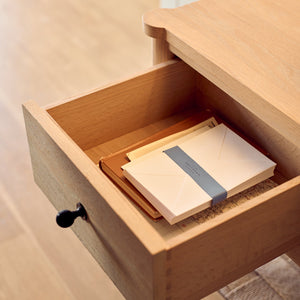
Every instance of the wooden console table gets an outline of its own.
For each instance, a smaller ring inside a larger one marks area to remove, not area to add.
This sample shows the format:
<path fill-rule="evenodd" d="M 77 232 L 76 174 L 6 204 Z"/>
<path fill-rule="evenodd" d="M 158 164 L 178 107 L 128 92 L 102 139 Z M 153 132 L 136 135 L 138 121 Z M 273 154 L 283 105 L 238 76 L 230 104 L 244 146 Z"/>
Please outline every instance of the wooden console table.
<path fill-rule="evenodd" d="M 300 235 L 300 160 L 299 44 L 299 1 L 235 0 L 218 1 L 202 0 L 173 10 L 161 9 L 147 13 L 144 17 L 145 33 L 154 38 L 154 67 L 136 76 L 69 101 L 42 109 L 33 101 L 24 104 L 24 113 L 35 181 L 58 210 L 67 209 L 74 210 L 80 201 L 87 212 L 87 220 L 77 219 L 72 227 L 75 232 L 127 299 L 200 299 L 288 250 L 295 260 L 299 255 Z M 100 157 L 121 149 L 166 127 L 183 118 L 185 109 L 202 110 L 208 108 L 219 115 L 266 150 L 278 164 L 278 186 L 240 205 L 200 223 L 187 221 L 175 226 L 170 226 L 163 220 L 154 222 L 129 200 L 96 166 Z"/>

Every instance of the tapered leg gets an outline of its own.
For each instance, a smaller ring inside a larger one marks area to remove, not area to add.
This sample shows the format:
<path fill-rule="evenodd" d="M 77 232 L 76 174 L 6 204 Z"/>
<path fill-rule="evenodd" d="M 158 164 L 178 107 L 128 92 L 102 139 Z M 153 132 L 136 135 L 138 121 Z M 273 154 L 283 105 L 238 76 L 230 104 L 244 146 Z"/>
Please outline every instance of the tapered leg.
<path fill-rule="evenodd" d="M 174 56 L 174 54 L 170 52 L 168 43 L 164 40 L 166 39 L 153 39 L 152 45 L 153 49 L 153 65 L 158 64 L 165 61 L 173 58 Z"/>

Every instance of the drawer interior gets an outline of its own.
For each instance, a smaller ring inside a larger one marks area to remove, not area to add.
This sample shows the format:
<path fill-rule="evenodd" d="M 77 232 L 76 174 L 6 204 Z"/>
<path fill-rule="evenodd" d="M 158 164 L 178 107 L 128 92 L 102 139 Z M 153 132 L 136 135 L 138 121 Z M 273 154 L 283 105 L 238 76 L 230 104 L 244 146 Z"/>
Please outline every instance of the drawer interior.
<path fill-rule="evenodd" d="M 120 150 L 169 126 L 185 118 L 195 112 L 208 109 L 212 111 L 268 152 L 271 158 L 278 163 L 276 175 L 273 180 L 259 186 L 253 191 L 249 192 L 252 196 L 248 198 L 247 193 L 225 203 L 215 209 L 210 209 L 199 215 L 182 222 L 175 226 L 170 226 L 163 220 L 154 222 L 145 215 L 145 218 L 166 241 L 171 237 L 182 235 L 188 230 L 202 225 L 210 221 L 222 213 L 248 200 L 269 190 L 295 176 L 300 168 L 296 163 L 291 161 L 290 157 L 291 151 L 296 151 L 294 147 L 262 120 L 259 119 L 221 90 L 181 61 L 170 61 L 159 65 L 143 74 L 102 89 L 89 94 L 47 109 L 49 114 L 72 139 L 90 159 L 90 164 L 97 164 L 101 157 Z"/>
<path fill-rule="evenodd" d="M 48 113 L 84 152 L 91 158 L 93 162 L 97 163 L 101 157 L 117 151 L 181 120 L 194 112 L 209 109 L 271 154 L 271 158 L 279 164 L 278 169 L 288 180 L 300 172 L 299 162 L 295 164 L 290 158 L 296 155 L 299 150 L 262 120 L 258 118 L 237 102 L 182 61 L 169 61 L 155 67 L 151 70 L 143 74 L 66 102 L 46 109 Z"/>
<path fill-rule="evenodd" d="M 191 295 L 204 296 L 232 281 L 299 244 L 300 238 L 299 202 L 300 186 L 300 154 L 298 148 L 273 129 L 272 124 L 267 124 L 203 77 L 182 61 L 174 61 L 162 63 L 139 75 L 45 109 L 40 108 L 32 101 L 24 104 L 24 114 L 35 181 L 58 210 L 74 208 L 79 201 L 83 204 L 88 214 L 88 221 L 78 220 L 71 226 L 78 237 L 126 296 L 132 299 L 175 299 L 186 298 L 186 290 Z M 264 149 L 278 165 L 275 177 L 235 197 L 172 226 L 163 219 L 155 222 L 123 194 L 97 166 L 100 157 L 113 153 L 153 134 L 193 114 L 208 109 Z"/>

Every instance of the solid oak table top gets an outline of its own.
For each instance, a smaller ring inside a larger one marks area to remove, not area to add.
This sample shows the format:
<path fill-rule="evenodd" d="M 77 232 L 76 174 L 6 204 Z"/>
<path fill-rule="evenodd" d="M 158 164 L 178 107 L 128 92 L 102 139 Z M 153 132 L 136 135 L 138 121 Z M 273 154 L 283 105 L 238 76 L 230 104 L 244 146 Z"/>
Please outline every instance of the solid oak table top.
<path fill-rule="evenodd" d="M 168 42 L 170 50 L 219 87 L 287 138 L 295 145 L 300 146 L 300 99 L 299 95 L 300 79 L 300 2 L 296 0 L 244 0 L 201 0 L 194 3 L 174 9 L 159 9 L 151 11 L 144 16 L 144 28 L 146 33 L 155 38 L 164 39 Z"/>

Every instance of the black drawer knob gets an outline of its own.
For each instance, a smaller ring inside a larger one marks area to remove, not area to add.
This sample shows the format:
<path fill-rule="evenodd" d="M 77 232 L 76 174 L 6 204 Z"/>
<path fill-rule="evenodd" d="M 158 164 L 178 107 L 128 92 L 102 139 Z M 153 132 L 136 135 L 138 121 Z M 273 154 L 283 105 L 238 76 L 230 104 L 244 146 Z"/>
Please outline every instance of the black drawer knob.
<path fill-rule="evenodd" d="M 85 209 L 81 203 L 77 203 L 76 207 L 78 208 L 75 211 L 63 210 L 58 213 L 56 217 L 56 221 L 59 226 L 65 228 L 69 227 L 73 224 L 75 219 L 80 216 L 82 219 L 86 220 L 87 218 L 87 214 Z"/>

